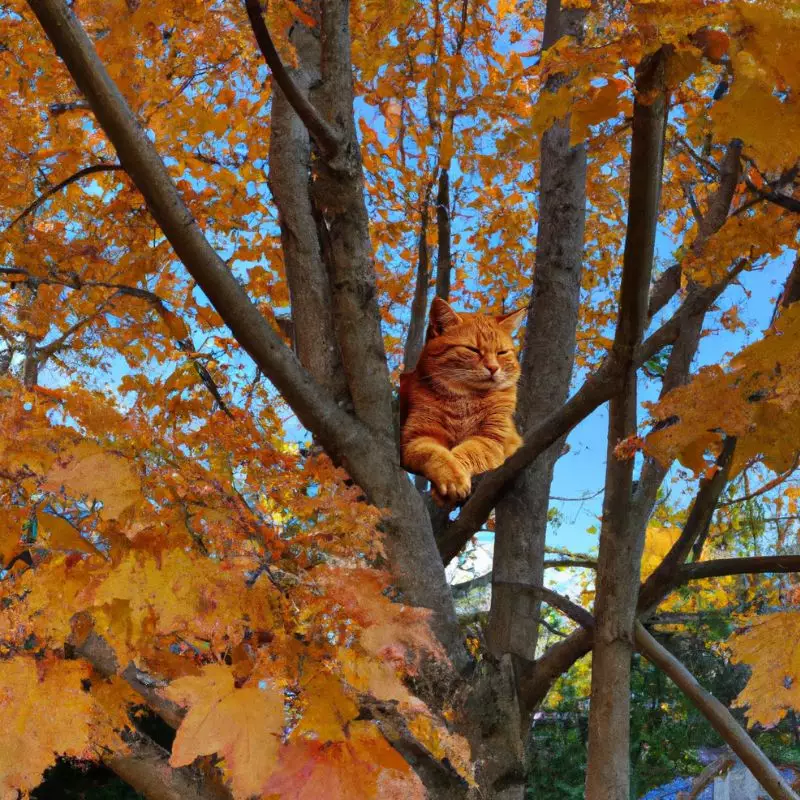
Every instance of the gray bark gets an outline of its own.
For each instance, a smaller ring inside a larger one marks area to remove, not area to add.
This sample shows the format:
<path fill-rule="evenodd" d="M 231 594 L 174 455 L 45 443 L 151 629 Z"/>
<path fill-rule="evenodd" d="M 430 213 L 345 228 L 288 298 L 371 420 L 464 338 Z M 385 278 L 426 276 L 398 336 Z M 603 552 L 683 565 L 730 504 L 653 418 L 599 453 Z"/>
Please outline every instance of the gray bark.
<path fill-rule="evenodd" d="M 437 237 L 436 295 L 445 301 L 449 300 L 452 265 L 451 248 L 450 193 L 449 174 L 447 169 L 441 169 L 439 176 L 436 203 Z"/>
<path fill-rule="evenodd" d="M 797 796 L 776 768 L 752 740 L 726 707 L 703 688 L 682 664 L 652 637 L 640 623 L 636 621 L 635 630 L 636 646 L 644 656 L 667 675 L 686 695 L 708 720 L 717 732 L 755 776 L 773 800 L 797 800 Z"/>
<path fill-rule="evenodd" d="M 388 444 L 394 445 L 392 394 L 382 335 L 368 217 L 365 203 L 363 170 L 353 111 L 353 91 L 348 0 L 321 0 L 321 84 L 310 93 L 312 101 L 326 119 L 334 121 L 339 131 L 341 146 L 333 159 L 316 159 L 312 195 L 321 215 L 328 249 L 335 329 L 341 350 L 344 369 L 357 417 Z"/>
<path fill-rule="evenodd" d="M 571 147 L 569 121 L 559 121 L 546 131 L 542 139 L 539 196 L 539 215 L 535 266 L 521 363 L 517 423 L 524 435 L 566 401 L 573 367 L 580 295 L 586 198 L 586 150 L 583 144 Z M 516 591 L 511 583 L 543 584 L 544 549 L 550 489 L 555 462 L 564 444 L 560 438 L 522 471 L 497 506 L 492 595 L 487 641 L 495 657 L 508 652 L 532 661 L 536 655 L 540 601 L 536 596 Z M 567 14 L 560 13 L 560 3 L 550 0 L 545 21 L 544 40 L 545 47 L 567 32 Z M 553 92 L 565 79 L 557 75 L 547 86 Z"/>
<path fill-rule="evenodd" d="M 428 289 L 430 277 L 428 248 L 427 243 L 427 197 L 422 211 L 421 226 L 418 241 L 418 258 L 415 289 L 411 310 L 411 318 L 404 350 L 404 372 L 411 372 L 415 369 L 424 345 Z"/>
<path fill-rule="evenodd" d="M 346 403 L 347 389 L 334 329 L 329 281 L 317 228 L 317 222 L 311 200 L 311 140 L 307 129 L 273 78 L 273 89 L 269 159 L 269 185 L 278 210 L 286 276 L 289 289 L 297 354 L 302 364 L 321 385 L 340 403 Z M 319 80 L 320 45 L 317 39 L 305 25 L 295 23 L 291 36 L 301 62 L 298 68 L 287 72 L 300 93 L 307 97 L 309 87 Z"/>
<path fill-rule="evenodd" d="M 630 666 L 643 537 L 630 520 L 634 460 L 617 458 L 614 451 L 619 442 L 636 433 L 637 405 L 635 350 L 640 342 L 648 317 L 648 293 L 651 279 L 662 174 L 667 111 L 665 76 L 667 55 L 663 49 L 644 60 L 637 70 L 637 96 L 634 104 L 627 233 L 624 253 L 619 316 L 613 348 L 619 356 L 624 370 L 623 388 L 610 401 L 606 478 L 596 586 L 594 647 L 589 732 L 589 755 L 586 783 L 587 800 L 628 800 L 630 784 L 629 767 Z"/>
<path fill-rule="evenodd" d="M 194 766 L 174 768 L 169 765 L 170 754 L 146 736 L 138 733 L 124 735 L 130 749 L 128 753 L 116 753 L 103 757 L 103 763 L 107 766 L 130 786 L 148 800 L 185 800 L 189 798 L 196 800 L 230 800 L 231 795 L 221 784 L 208 778 L 200 768 Z"/>

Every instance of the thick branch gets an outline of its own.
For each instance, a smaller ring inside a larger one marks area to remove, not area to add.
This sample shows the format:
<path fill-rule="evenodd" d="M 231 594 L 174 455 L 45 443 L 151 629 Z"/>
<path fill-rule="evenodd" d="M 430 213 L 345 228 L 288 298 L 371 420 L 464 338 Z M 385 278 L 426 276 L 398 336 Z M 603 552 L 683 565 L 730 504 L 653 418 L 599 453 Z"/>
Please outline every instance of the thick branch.
<path fill-rule="evenodd" d="M 299 89 L 282 63 L 263 18 L 260 0 L 245 0 L 246 10 L 259 48 L 279 87 L 316 142 L 328 158 L 335 156 L 340 146 L 339 138 L 334 130 L 323 118 L 319 112 Z"/>
<path fill-rule="evenodd" d="M 268 184 L 278 210 L 284 262 L 291 306 L 292 336 L 300 362 L 342 407 L 349 407 L 348 392 L 334 329 L 330 284 L 325 259 L 323 222 L 311 199 L 311 174 L 312 156 L 309 132 L 273 79 L 273 92 L 270 125 Z M 320 43 L 314 32 L 301 23 L 295 23 L 289 36 L 296 49 L 298 64 L 291 74 L 297 88 L 304 95 L 320 81 Z"/>
<path fill-rule="evenodd" d="M 755 192 L 762 199 L 772 203 L 794 213 L 800 213 L 800 200 L 788 195 L 775 191 L 765 191 L 758 189 L 750 179 L 746 177 L 746 182 L 749 188 Z"/>
<path fill-rule="evenodd" d="M 195 767 L 172 768 L 169 764 L 170 754 L 149 738 L 139 733 L 125 735 L 126 743 L 129 747 L 129 753 L 116 753 L 102 757 L 103 763 L 107 766 L 137 792 L 149 800 L 185 800 L 189 798 L 196 800 L 230 800 L 230 794 L 214 781 L 208 781 L 201 771 Z"/>
<path fill-rule="evenodd" d="M 800 573 L 800 555 L 783 555 L 781 556 L 747 557 L 741 558 L 715 559 L 687 564 L 681 567 L 672 583 L 675 586 L 694 580 L 743 574 Z"/>
<path fill-rule="evenodd" d="M 81 644 L 73 645 L 77 655 L 89 662 L 98 673 L 107 678 L 119 674 L 137 694 L 139 694 L 149 707 L 171 727 L 177 730 L 185 712 L 176 704 L 163 697 L 159 692 L 160 686 L 148 680 L 142 680 L 146 677 L 131 663 L 121 672 L 114 650 L 104 639 L 92 631 Z"/>
<path fill-rule="evenodd" d="M 617 324 L 612 352 L 618 355 L 623 371 L 622 387 L 610 400 L 605 489 L 597 571 L 595 611 L 596 625 L 593 657 L 586 792 L 587 800 L 628 797 L 629 788 L 630 661 L 644 533 L 631 519 L 634 459 L 617 456 L 617 444 L 635 434 L 637 423 L 637 367 L 635 355 L 648 319 L 648 294 L 651 280 L 662 177 L 667 110 L 666 63 L 670 53 L 663 48 L 647 58 L 637 68 L 631 147 L 628 216 Z M 614 731 L 614 737 L 606 736 L 609 729 Z"/>
<path fill-rule="evenodd" d="M 586 204 L 586 143 L 572 143 L 569 120 L 559 119 L 544 132 L 541 142 L 538 221 L 535 258 L 521 361 L 521 371 L 515 420 L 523 435 L 567 400 L 573 370 L 580 303 Z M 497 504 L 493 568 L 494 582 L 486 641 L 495 658 L 507 653 L 532 662 L 537 649 L 540 597 L 516 593 L 512 583 L 542 585 L 550 489 L 555 463 L 564 445 L 560 437 L 517 476 Z M 585 10 L 562 8 L 560 0 L 552 0 L 547 6 L 543 36 L 543 49 L 563 35 L 581 36 Z M 554 93 L 569 80 L 568 72 L 551 74 L 546 80 L 546 90 Z"/>
<path fill-rule="evenodd" d="M 657 314 L 672 298 L 680 290 L 681 272 L 681 264 L 674 264 L 665 270 L 656 280 L 651 290 L 648 308 L 648 314 L 651 318 Z"/>
<path fill-rule="evenodd" d="M 797 796 L 775 767 L 751 739 L 725 706 L 704 689 L 681 663 L 649 634 L 638 620 L 635 624 L 635 640 L 637 648 L 646 658 L 668 676 L 708 720 L 720 736 L 740 758 L 774 800 L 798 800 Z"/>
<path fill-rule="evenodd" d="M 273 382 L 307 428 L 314 432 L 332 455 L 351 456 L 354 444 L 361 442 L 368 446 L 369 434 L 322 392 L 257 309 L 226 265 L 210 245 L 178 193 L 159 155 L 100 61 L 92 43 L 64 0 L 30 0 L 29 4 L 119 154 L 121 163 L 145 198 L 154 217 L 177 254 L 238 340 L 266 376 Z"/>
<path fill-rule="evenodd" d="M 448 169 L 441 169 L 439 176 L 436 203 L 437 237 L 436 295 L 445 301 L 449 300 L 451 276 L 451 232 L 450 209 L 450 189 Z M 463 8 L 466 9 L 466 1 Z"/>
<path fill-rule="evenodd" d="M 424 345 L 426 315 L 429 279 L 429 263 L 427 239 L 427 197 L 423 205 L 420 230 L 418 241 L 418 259 L 414 295 L 411 308 L 411 317 L 404 350 L 404 372 L 410 372 L 415 369 Z"/>

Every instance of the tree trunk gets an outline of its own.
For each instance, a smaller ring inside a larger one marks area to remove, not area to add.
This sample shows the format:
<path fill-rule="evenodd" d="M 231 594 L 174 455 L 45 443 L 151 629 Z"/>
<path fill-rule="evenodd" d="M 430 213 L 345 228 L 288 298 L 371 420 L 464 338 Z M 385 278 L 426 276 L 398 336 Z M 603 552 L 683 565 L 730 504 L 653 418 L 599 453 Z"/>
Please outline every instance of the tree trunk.
<path fill-rule="evenodd" d="M 590 800 L 628 800 L 629 788 L 630 661 L 633 650 L 633 629 L 639 585 L 640 564 L 644 540 L 641 527 L 632 524 L 631 507 L 634 459 L 616 454 L 619 443 L 636 432 L 637 394 L 634 355 L 646 325 L 662 173 L 667 110 L 665 78 L 667 53 L 663 48 L 644 60 L 637 70 L 631 152 L 627 234 L 624 253 L 619 318 L 613 347 L 625 370 L 624 388 L 610 401 L 606 480 L 596 586 L 594 645 L 586 797 Z"/>
<path fill-rule="evenodd" d="M 519 427 L 524 434 L 566 400 L 573 368 L 580 293 L 585 213 L 586 154 L 585 145 L 570 146 L 570 122 L 561 120 L 546 131 L 542 139 L 538 229 L 535 268 L 523 353 L 517 417 Z M 561 438 L 521 473 L 496 508 L 496 527 L 491 608 L 487 636 L 489 646 L 496 658 L 507 652 L 532 661 L 536 655 L 540 601 L 534 594 L 517 592 L 511 584 L 542 585 L 544 574 L 544 551 L 553 468 L 563 445 Z M 542 46 L 547 47 L 566 32 L 579 37 L 583 16 L 561 12 L 559 0 L 549 0 Z M 564 82 L 564 76 L 556 76 L 548 82 L 548 90 L 554 91 Z"/>
<path fill-rule="evenodd" d="M 418 259 L 415 288 L 411 309 L 411 318 L 404 350 L 404 372 L 411 372 L 415 369 L 424 345 L 427 310 L 428 289 L 430 276 L 427 237 L 427 196 L 422 211 L 420 231 L 418 242 Z"/>

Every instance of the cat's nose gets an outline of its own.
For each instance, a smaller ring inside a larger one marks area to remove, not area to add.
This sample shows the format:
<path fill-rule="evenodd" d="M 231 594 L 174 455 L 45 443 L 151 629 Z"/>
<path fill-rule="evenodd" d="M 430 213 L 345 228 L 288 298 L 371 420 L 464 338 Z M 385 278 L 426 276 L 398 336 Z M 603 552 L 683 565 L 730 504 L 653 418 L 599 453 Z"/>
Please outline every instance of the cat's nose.
<path fill-rule="evenodd" d="M 499 370 L 499 364 L 487 364 L 485 365 L 490 374 L 493 375 Z"/>

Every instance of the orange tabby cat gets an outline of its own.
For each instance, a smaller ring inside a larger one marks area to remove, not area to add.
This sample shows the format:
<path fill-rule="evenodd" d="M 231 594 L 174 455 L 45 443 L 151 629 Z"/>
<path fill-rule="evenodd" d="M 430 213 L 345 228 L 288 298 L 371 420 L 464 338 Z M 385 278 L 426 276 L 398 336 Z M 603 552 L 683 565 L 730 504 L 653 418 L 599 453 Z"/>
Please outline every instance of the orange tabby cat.
<path fill-rule="evenodd" d="M 415 371 L 403 376 L 401 382 L 401 449 L 404 468 L 430 479 L 437 500 L 452 503 L 467 497 L 471 491 L 471 476 L 496 468 L 519 447 L 522 441 L 513 422 L 520 369 L 512 338 L 513 330 L 523 317 L 525 309 L 498 317 L 457 312 L 437 296 L 432 302 L 426 343 Z"/>

